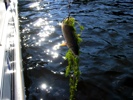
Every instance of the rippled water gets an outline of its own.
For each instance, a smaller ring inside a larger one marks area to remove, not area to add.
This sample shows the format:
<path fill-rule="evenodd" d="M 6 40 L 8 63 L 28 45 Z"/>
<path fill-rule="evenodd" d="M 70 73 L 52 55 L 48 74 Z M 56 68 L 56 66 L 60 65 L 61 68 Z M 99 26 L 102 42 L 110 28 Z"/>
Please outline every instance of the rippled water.
<path fill-rule="evenodd" d="M 80 46 L 80 67 L 81 75 L 76 94 L 76 100 L 133 100 L 133 36 L 133 0 L 93 0 L 81 2 L 79 0 L 75 0 L 72 4 L 70 11 L 72 16 L 80 23 L 84 26 L 84 30 L 82 36 L 83 41 Z M 22 50 L 23 62 L 24 75 L 25 81 L 27 100 L 69 100 L 69 79 L 64 76 L 65 69 L 68 63 L 64 60 L 64 56 L 68 48 L 66 47 L 58 47 L 64 40 L 62 36 L 61 28 L 59 24 L 64 18 L 68 16 L 68 11 L 66 5 L 69 3 L 65 0 L 45 0 L 39 2 L 23 1 L 19 1 L 19 10 L 20 26 Z M 77 34 L 79 31 L 77 28 Z"/>

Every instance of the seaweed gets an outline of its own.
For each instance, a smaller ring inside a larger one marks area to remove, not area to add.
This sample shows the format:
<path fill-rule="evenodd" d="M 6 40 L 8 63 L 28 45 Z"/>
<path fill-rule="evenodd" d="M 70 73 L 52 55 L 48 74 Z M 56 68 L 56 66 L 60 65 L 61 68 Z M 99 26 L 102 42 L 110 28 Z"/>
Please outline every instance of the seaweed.
<path fill-rule="evenodd" d="M 69 79 L 70 93 L 70 100 L 74 100 L 75 98 L 75 92 L 77 91 L 77 87 L 79 79 L 81 73 L 79 69 L 79 57 L 73 54 L 71 50 L 69 48 L 65 56 L 68 62 L 68 66 L 66 67 L 66 71 L 65 76 L 67 77 L 68 75 Z M 75 20 L 73 17 L 69 17 L 63 20 L 63 24 L 69 25 L 69 26 L 73 27 L 74 31 L 74 34 L 77 39 L 78 45 L 82 42 L 82 38 L 80 37 L 82 32 L 84 28 L 83 26 L 82 26 L 76 21 Z M 79 26 L 81 32 L 79 33 L 81 34 L 77 34 L 76 31 L 75 24 L 76 22 Z"/>

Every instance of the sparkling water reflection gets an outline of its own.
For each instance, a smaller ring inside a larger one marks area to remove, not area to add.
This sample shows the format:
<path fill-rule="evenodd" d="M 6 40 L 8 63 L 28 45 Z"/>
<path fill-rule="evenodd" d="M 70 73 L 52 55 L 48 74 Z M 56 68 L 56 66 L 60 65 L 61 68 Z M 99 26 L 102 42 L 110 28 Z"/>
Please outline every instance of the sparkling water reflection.
<path fill-rule="evenodd" d="M 89 0 L 82 0 L 85 2 L 80 2 L 80 0 L 73 0 L 72 6 L 70 11 L 72 16 L 76 18 L 85 28 L 82 35 L 83 41 L 80 46 L 80 64 L 81 76 L 76 94 L 76 100 L 126 100 L 133 100 L 133 85 L 132 87 L 133 81 L 133 62 L 132 64 L 133 56 L 133 42 L 132 38 L 133 34 L 133 5 L 132 0 L 126 0 L 126 2 L 123 0 Z M 69 80 L 64 76 L 65 70 L 66 65 L 67 67 L 67 62 L 64 55 L 68 49 L 67 47 L 60 47 L 60 43 L 61 44 L 65 42 L 62 34 L 60 25 L 62 20 L 68 15 L 68 11 L 66 6 L 68 2 L 64 0 L 46 0 L 39 2 L 35 2 L 27 1 L 19 2 L 20 22 L 21 37 L 22 43 L 23 61 L 25 80 L 26 92 L 27 96 L 27 100 L 69 100 Z M 81 32 L 77 28 L 77 33 Z"/>

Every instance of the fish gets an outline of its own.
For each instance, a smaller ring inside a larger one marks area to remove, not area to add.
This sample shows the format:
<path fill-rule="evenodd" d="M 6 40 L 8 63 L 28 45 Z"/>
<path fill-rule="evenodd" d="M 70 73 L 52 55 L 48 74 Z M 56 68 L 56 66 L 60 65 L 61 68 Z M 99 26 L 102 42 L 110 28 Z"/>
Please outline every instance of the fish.
<path fill-rule="evenodd" d="M 67 47 L 71 50 L 74 55 L 77 56 L 79 55 L 79 50 L 78 39 L 76 38 L 75 29 L 73 27 L 62 23 L 61 27 L 63 35 L 63 36 L 65 39 Z"/>

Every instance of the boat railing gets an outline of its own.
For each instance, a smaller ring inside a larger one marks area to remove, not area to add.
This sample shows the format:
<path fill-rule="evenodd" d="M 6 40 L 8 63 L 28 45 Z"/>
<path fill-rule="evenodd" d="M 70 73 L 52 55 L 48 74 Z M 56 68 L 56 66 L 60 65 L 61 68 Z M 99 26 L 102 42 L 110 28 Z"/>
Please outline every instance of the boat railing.
<path fill-rule="evenodd" d="M 0 53 L 1 51 L 0 60 L 0 96 L 0 100 L 25 100 L 24 84 L 23 73 L 22 65 L 21 52 L 19 28 L 18 15 L 18 6 L 17 8 L 18 1 L 16 0 L 11 0 L 9 5 L 8 4 L 7 9 L 4 2 L 5 1 L 0 1 L 0 14 L 2 15 L 0 18 Z M 3 9 L 1 9 L 1 6 L 3 6 Z"/>

